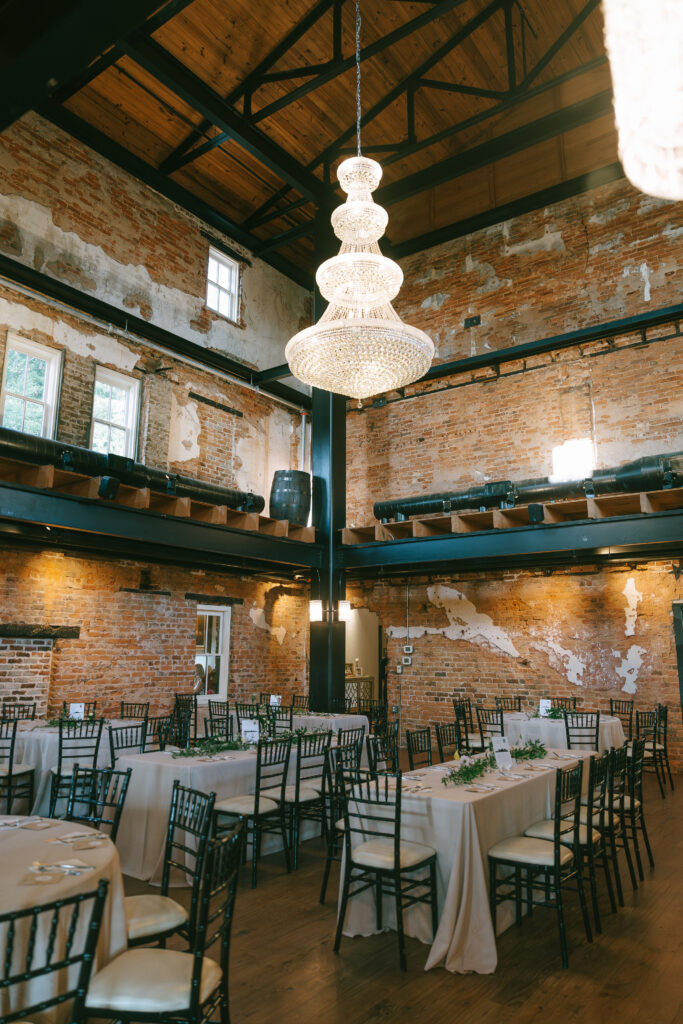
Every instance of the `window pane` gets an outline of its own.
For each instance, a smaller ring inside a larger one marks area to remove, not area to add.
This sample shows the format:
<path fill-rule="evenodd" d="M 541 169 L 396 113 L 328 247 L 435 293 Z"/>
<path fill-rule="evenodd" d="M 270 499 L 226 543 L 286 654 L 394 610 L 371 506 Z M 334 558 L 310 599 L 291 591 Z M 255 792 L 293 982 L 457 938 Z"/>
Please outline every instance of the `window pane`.
<path fill-rule="evenodd" d="M 234 319 L 233 310 L 233 303 L 232 296 L 225 292 L 220 292 L 219 305 L 219 312 L 224 316 L 231 319 Z"/>
<path fill-rule="evenodd" d="M 98 419 L 109 420 L 109 404 L 110 390 L 109 386 L 97 380 L 95 383 L 93 409 L 93 416 Z"/>
<path fill-rule="evenodd" d="M 206 692 L 205 683 L 206 685 L 206 671 L 205 658 L 202 656 L 197 656 L 195 660 L 195 693 L 201 694 Z M 200 683 L 199 687 L 196 683 Z"/>
<path fill-rule="evenodd" d="M 208 264 L 208 280 L 215 283 L 218 279 L 218 264 L 216 260 L 210 256 Z"/>
<path fill-rule="evenodd" d="M 35 357 L 28 358 L 26 381 L 26 389 L 25 393 L 28 397 L 42 399 L 44 398 L 46 378 L 47 365 L 46 361 Z"/>
<path fill-rule="evenodd" d="M 110 420 L 111 422 L 125 426 L 126 420 L 127 392 L 123 389 L 118 387 L 111 387 L 111 405 Z"/>
<path fill-rule="evenodd" d="M 214 694 L 218 693 L 219 687 L 220 656 L 213 655 L 206 658 L 206 688 L 205 692 Z"/>
<path fill-rule="evenodd" d="M 44 406 L 38 404 L 33 402 L 27 402 L 25 407 L 24 426 L 24 431 L 37 436 L 41 436 L 43 431 L 44 411 Z"/>
<path fill-rule="evenodd" d="M 105 453 L 109 452 L 109 428 L 104 424 L 95 421 L 93 429 L 93 434 L 92 449 L 98 452 Z"/>
<path fill-rule="evenodd" d="M 196 647 L 198 650 L 205 651 L 206 616 L 202 615 L 198 615 L 197 619 L 196 638 Z"/>
<path fill-rule="evenodd" d="M 20 394 L 24 394 L 24 378 L 27 359 L 27 355 L 18 351 L 10 349 L 7 355 L 7 363 L 5 385 L 7 390 Z"/>
<path fill-rule="evenodd" d="M 23 420 L 24 403 L 21 399 L 9 396 L 6 396 L 3 414 L 3 426 L 15 430 L 22 430 Z"/>
<path fill-rule="evenodd" d="M 218 310 L 218 288 L 213 284 L 209 283 L 207 286 L 207 306 L 214 310 Z"/>
<path fill-rule="evenodd" d="M 111 427 L 110 431 L 109 452 L 122 456 L 126 454 L 126 431 L 116 427 Z"/>
<path fill-rule="evenodd" d="M 220 287 L 227 290 L 231 291 L 233 282 L 233 268 L 229 266 L 221 265 L 220 264 L 218 282 Z"/>
<path fill-rule="evenodd" d="M 220 633 L 221 619 L 219 615 L 208 615 L 207 620 L 206 651 L 210 653 L 218 653 L 220 650 Z"/>

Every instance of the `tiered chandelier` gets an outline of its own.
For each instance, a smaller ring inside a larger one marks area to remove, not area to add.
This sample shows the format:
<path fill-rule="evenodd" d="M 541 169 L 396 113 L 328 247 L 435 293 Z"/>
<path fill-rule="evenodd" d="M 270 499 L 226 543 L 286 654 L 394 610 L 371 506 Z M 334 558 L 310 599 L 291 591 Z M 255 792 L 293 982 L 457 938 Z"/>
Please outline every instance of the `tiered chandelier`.
<path fill-rule="evenodd" d="M 356 73 L 357 155 L 341 163 L 337 172 L 339 182 L 347 197 L 345 203 L 335 209 L 331 217 L 333 230 L 341 245 L 338 255 L 321 264 L 315 275 L 319 290 L 329 304 L 319 321 L 291 338 L 286 347 L 285 355 L 293 375 L 308 385 L 360 400 L 407 385 L 423 376 L 430 366 L 434 353 L 434 344 L 426 333 L 403 322 L 391 304 L 402 284 L 403 274 L 397 263 L 382 255 L 378 242 L 386 230 L 388 213 L 373 201 L 371 193 L 378 187 L 383 171 L 378 163 L 361 155 L 360 135 L 361 119 L 360 88 L 360 0 L 356 0 Z"/>

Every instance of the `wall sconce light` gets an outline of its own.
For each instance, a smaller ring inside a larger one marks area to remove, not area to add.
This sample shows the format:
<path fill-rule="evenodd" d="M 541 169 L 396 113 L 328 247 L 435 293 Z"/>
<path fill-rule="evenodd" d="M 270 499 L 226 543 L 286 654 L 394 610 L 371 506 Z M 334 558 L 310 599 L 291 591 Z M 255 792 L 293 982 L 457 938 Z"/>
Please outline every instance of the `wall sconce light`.
<path fill-rule="evenodd" d="M 341 599 L 338 603 L 337 607 L 332 609 L 332 613 L 330 616 L 330 609 L 324 605 L 323 601 L 315 599 L 309 602 L 309 618 L 310 622 L 334 621 L 346 622 L 350 620 L 352 610 L 350 601 Z"/>
<path fill-rule="evenodd" d="M 310 622 L 319 622 L 323 621 L 323 604 L 322 600 L 311 600 L 309 606 L 309 614 Z"/>
<path fill-rule="evenodd" d="M 340 600 L 338 603 L 338 617 L 339 621 L 348 622 L 351 617 L 351 603 L 347 600 Z"/>

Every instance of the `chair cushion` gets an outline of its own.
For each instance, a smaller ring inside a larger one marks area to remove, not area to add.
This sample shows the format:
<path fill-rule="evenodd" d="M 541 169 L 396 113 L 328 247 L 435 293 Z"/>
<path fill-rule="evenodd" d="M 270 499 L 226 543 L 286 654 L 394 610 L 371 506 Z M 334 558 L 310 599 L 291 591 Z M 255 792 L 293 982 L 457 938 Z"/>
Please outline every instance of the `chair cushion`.
<path fill-rule="evenodd" d="M 125 897 L 124 902 L 124 907 L 126 919 L 127 935 L 129 941 L 135 941 L 146 937 L 150 937 L 179 927 L 188 921 L 188 912 L 178 903 L 169 897 L 153 894 Z"/>
<path fill-rule="evenodd" d="M 652 741 L 646 741 L 644 746 L 646 751 L 652 751 L 653 747 Z M 655 743 L 654 746 L 656 750 L 661 751 L 665 749 L 663 744 L 659 743 Z"/>
<path fill-rule="evenodd" d="M 467 745 L 471 747 L 482 747 L 481 735 L 478 730 L 474 732 L 468 732 L 466 737 Z"/>
<path fill-rule="evenodd" d="M 213 804 L 215 813 L 226 813 L 244 815 L 254 815 L 255 797 L 252 793 L 252 795 L 241 795 L 228 797 Z M 261 795 L 259 802 L 259 814 L 270 813 L 278 809 L 278 803 L 274 800 Z"/>
<path fill-rule="evenodd" d="M 32 773 L 35 771 L 35 766 L 29 764 L 17 763 L 13 763 L 13 777 L 18 775 Z M 8 775 L 9 771 L 9 766 L 0 766 L 0 775 Z"/>
<path fill-rule="evenodd" d="M 86 1007 L 125 1012 L 156 1013 L 160 1014 L 183 1010 L 189 1008 L 193 960 L 192 954 L 178 951 L 152 948 L 129 949 L 111 961 L 91 979 L 86 1001 Z M 203 960 L 200 990 L 200 1002 L 205 1001 L 222 982 L 222 972 L 218 964 L 206 956 Z"/>
<path fill-rule="evenodd" d="M 488 851 L 488 856 L 496 859 L 537 866 L 554 866 L 554 844 L 546 840 L 522 836 L 515 836 L 504 840 L 493 847 Z M 569 848 L 562 846 L 559 856 L 561 866 L 571 862 L 573 855 Z"/>
<path fill-rule="evenodd" d="M 335 828 L 339 831 L 344 831 L 345 829 L 345 822 L 344 818 L 340 818 L 335 824 Z"/>
<path fill-rule="evenodd" d="M 624 809 L 629 810 L 631 809 L 631 798 L 628 794 L 624 798 Z M 641 802 L 637 799 L 633 801 L 635 809 L 641 806 Z"/>
<path fill-rule="evenodd" d="M 526 829 L 524 835 L 529 837 L 547 840 L 554 841 L 554 827 L 555 823 L 553 819 L 545 819 L 533 824 Z M 561 831 L 569 834 L 563 835 L 561 841 L 566 844 L 571 845 L 573 840 L 573 828 L 570 824 L 565 822 L 561 827 Z M 579 825 L 579 844 L 586 847 L 588 838 L 585 824 Z M 601 834 L 598 830 L 592 829 L 592 842 L 595 843 L 601 839 Z"/>
<path fill-rule="evenodd" d="M 320 791 L 313 786 L 301 784 L 299 791 L 299 803 L 314 801 L 320 799 Z M 290 785 L 285 788 L 284 800 L 288 803 L 295 803 L 296 789 L 294 785 Z M 280 793 L 279 788 L 261 790 L 262 797 L 266 796 L 278 802 Z"/>
<path fill-rule="evenodd" d="M 394 844 L 392 839 L 377 839 L 364 842 L 355 847 L 352 852 L 352 860 L 356 864 L 373 868 L 392 869 L 394 864 Z M 434 856 L 435 852 L 430 846 L 408 842 L 400 842 L 400 864 L 401 870 L 416 866 Z"/>
<path fill-rule="evenodd" d="M 588 816 L 587 809 L 586 807 L 580 807 L 580 822 L 582 825 L 586 825 Z M 594 827 L 599 826 L 600 820 L 600 816 L 599 812 L 594 812 L 593 817 L 593 821 L 592 823 Z"/>

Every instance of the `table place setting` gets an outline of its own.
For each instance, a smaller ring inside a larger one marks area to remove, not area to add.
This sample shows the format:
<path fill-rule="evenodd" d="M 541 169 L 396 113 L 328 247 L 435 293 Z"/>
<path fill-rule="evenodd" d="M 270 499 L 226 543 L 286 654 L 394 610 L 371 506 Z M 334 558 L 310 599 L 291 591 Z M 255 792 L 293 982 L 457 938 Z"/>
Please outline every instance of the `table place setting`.
<path fill-rule="evenodd" d="M 47 840 L 48 844 L 70 845 L 75 850 L 94 849 L 102 846 L 108 837 L 104 833 L 94 832 L 91 828 L 87 831 L 78 831 L 67 833 L 53 839 Z"/>

